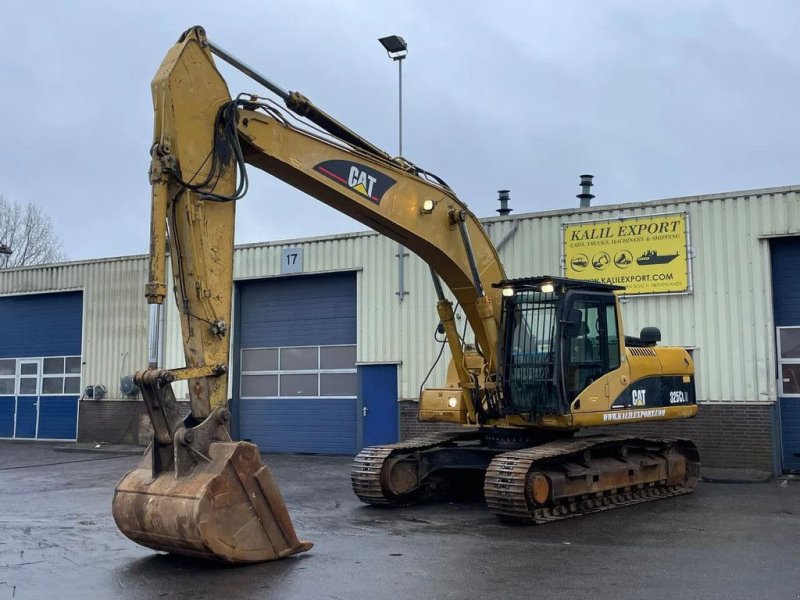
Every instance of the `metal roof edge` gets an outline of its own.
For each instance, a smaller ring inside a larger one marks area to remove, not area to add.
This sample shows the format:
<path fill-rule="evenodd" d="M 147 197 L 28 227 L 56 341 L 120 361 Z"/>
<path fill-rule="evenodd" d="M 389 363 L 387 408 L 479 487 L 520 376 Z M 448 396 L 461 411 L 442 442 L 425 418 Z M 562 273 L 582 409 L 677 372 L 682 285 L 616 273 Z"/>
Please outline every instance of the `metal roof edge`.
<path fill-rule="evenodd" d="M 483 217 L 478 217 L 481 223 L 491 223 L 527 219 L 534 219 L 558 216 L 589 215 L 595 213 L 674 204 L 693 203 L 753 196 L 770 195 L 794 192 L 800 192 L 800 185 L 789 185 L 784 186 L 699 195 L 660 199 L 641 202 L 634 202 L 592 206 L 584 209 L 574 207 L 537 212 L 520 213 L 515 215 Z M 303 238 L 293 238 L 235 245 L 235 251 L 246 249 L 341 240 L 382 235 L 372 230 L 357 231 Z M 0 273 L 11 273 L 15 271 L 76 266 L 112 262 L 147 260 L 147 254 L 137 254 L 44 264 L 0 269 Z"/>
<path fill-rule="evenodd" d="M 479 221 L 492 223 L 517 219 L 533 219 L 559 216 L 582 215 L 617 210 L 621 210 L 655 206 L 704 202 L 716 200 L 789 193 L 794 192 L 800 192 L 800 185 L 788 185 L 769 188 L 760 188 L 727 192 L 650 200 L 646 201 L 599 205 L 594 205 L 588 208 L 573 207 L 562 209 L 555 209 L 546 211 L 521 213 L 511 216 L 502 216 L 482 217 Z"/>
<path fill-rule="evenodd" d="M 234 249 L 235 251 L 244 249 L 307 243 L 325 241 L 331 241 L 378 235 L 378 233 L 370 230 L 366 230 L 305 238 L 294 238 L 281 240 L 258 242 L 243 244 L 237 244 Z M 0 273 L 10 273 L 16 271 L 51 268 L 59 268 L 102 263 L 141 260 L 148 260 L 148 254 L 141 254 L 137 255 L 128 255 L 71 261 L 24 266 L 0 269 Z"/>
<path fill-rule="evenodd" d="M 102 263 L 130 261 L 142 260 L 146 260 L 148 255 L 144 254 L 138 255 L 127 255 L 112 257 L 108 257 L 51 263 L 4 268 L 0 269 L 0 274 L 11 273 L 18 271 L 28 271 L 36 269 L 42 269 L 59 268 Z"/>
<path fill-rule="evenodd" d="M 278 240 L 259 242 L 255 242 L 244 244 L 237 244 L 234 249 L 236 250 L 273 246 L 284 246 L 294 244 L 301 244 L 328 241 L 334 241 L 339 240 L 381 235 L 377 232 L 372 230 L 361 230 L 336 234 L 332 234 L 303 238 L 293 238 Z"/>

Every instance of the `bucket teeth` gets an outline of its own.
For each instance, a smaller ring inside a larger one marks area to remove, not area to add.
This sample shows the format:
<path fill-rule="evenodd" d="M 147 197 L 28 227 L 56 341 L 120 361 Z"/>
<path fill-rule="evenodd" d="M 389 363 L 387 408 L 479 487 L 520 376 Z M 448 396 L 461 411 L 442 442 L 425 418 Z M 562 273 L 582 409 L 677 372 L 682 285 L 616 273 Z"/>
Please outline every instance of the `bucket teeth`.
<path fill-rule="evenodd" d="M 139 466 L 124 477 L 116 487 L 112 507 L 113 516 L 120 530 L 133 541 L 156 550 L 230 563 L 249 563 L 273 560 L 309 550 L 314 545 L 298 539 L 281 493 L 268 467 L 262 463 L 256 445 L 245 442 L 212 442 L 208 448 L 208 460 L 199 462 L 188 474 L 178 476 L 175 470 L 167 470 L 154 477 L 150 449 Z"/>

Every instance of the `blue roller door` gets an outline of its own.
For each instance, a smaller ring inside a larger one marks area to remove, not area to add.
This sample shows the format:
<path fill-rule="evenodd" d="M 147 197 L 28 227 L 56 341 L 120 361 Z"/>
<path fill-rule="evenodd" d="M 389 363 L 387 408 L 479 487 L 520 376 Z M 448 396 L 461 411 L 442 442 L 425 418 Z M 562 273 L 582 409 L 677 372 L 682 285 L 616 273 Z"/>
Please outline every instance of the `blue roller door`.
<path fill-rule="evenodd" d="M 14 434 L 16 402 L 16 398 L 11 395 L 6 395 L 4 396 L 0 396 L 0 438 L 11 438 Z"/>
<path fill-rule="evenodd" d="M 0 437 L 22 439 L 44 439 L 75 440 L 77 433 L 77 406 L 80 393 L 82 329 L 82 292 L 77 292 L 0 297 L 0 327 L 4 334 L 0 350 Z"/>
<path fill-rule="evenodd" d="M 356 352 L 356 274 L 350 272 L 311 276 L 298 276 L 241 282 L 237 283 L 236 328 L 237 345 L 234 380 L 239 438 L 253 440 L 264 452 L 355 454 L 358 448 L 358 378 L 355 364 Z"/>
<path fill-rule="evenodd" d="M 773 284 L 773 304 L 776 330 L 778 365 L 779 399 L 783 472 L 800 473 L 800 237 L 775 239 L 771 243 L 772 276 Z"/>

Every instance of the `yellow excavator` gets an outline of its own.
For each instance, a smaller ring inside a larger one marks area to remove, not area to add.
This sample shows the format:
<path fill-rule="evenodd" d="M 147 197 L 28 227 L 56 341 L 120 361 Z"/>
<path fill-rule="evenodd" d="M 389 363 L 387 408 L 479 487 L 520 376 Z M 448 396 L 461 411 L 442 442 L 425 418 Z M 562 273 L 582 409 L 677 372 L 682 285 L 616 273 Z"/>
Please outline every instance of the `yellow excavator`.
<path fill-rule="evenodd" d="M 660 331 L 644 327 L 639 337 L 624 336 L 617 295 L 619 287 L 556 277 L 508 278 L 483 226 L 442 180 L 402 157 L 390 156 L 319 109 L 300 93 L 285 91 L 212 42 L 200 26 L 187 30 L 166 56 L 152 83 L 155 126 L 151 155 L 152 213 L 149 281 L 145 293 L 151 308 L 149 368 L 134 375 L 154 428 L 153 440 L 140 465 L 117 484 L 112 511 L 119 529 L 132 540 L 158 550 L 235 563 L 266 561 L 304 552 L 313 545 L 298 539 L 279 489 L 254 444 L 232 441 L 228 432 L 231 415 L 227 407 L 235 204 L 247 192 L 246 164 L 258 167 L 409 248 L 429 265 L 438 301 L 439 330 L 452 355 L 445 386 L 420 393 L 419 420 L 464 426 L 391 445 L 366 448 L 354 459 L 351 476 L 354 493 L 366 504 L 402 505 L 460 493 L 465 474 L 482 481 L 487 507 L 504 520 L 541 523 L 693 491 L 699 479 L 699 453 L 690 441 L 607 435 L 576 435 L 581 428 L 684 418 L 696 415 L 693 360 L 683 348 L 659 347 Z M 157 366 L 158 310 L 166 298 L 166 255 L 171 259 L 187 367 L 169 370 Z M 284 105 L 251 93 L 232 98 L 214 63 L 214 55 L 244 72 L 280 98 Z M 182 417 L 170 383 L 187 380 L 191 412 Z M 447 289 L 461 308 L 475 337 L 469 344 L 457 325 Z"/>

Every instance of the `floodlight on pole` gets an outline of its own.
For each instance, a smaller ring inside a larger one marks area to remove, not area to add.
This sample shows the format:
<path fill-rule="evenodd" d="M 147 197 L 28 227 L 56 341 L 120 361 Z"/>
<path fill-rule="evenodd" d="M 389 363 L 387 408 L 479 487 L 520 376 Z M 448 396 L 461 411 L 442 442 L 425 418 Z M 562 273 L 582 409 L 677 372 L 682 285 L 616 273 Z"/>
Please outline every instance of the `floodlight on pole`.
<path fill-rule="evenodd" d="M 405 41 L 402 37 L 395 35 L 379 38 L 379 41 L 386 50 L 389 57 L 394 61 L 398 62 L 399 70 L 399 101 L 398 105 L 399 117 L 398 156 L 402 157 L 403 152 L 402 141 L 402 62 L 408 54 L 407 45 Z M 404 259 L 408 254 L 402 244 L 398 243 L 397 249 L 398 267 L 398 288 L 397 295 L 401 304 L 408 293 L 405 289 L 404 264 Z"/>
<path fill-rule="evenodd" d="M 408 52 L 408 48 L 405 41 L 402 37 L 395 35 L 379 38 L 379 41 L 386 50 L 389 57 L 394 61 L 398 62 L 399 71 L 399 155 L 402 156 L 402 62 L 406 57 Z"/>
<path fill-rule="evenodd" d="M 0 255 L 9 255 L 13 254 L 13 250 L 8 246 L 6 244 L 0 243 Z"/>

